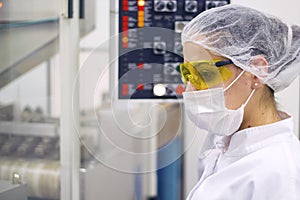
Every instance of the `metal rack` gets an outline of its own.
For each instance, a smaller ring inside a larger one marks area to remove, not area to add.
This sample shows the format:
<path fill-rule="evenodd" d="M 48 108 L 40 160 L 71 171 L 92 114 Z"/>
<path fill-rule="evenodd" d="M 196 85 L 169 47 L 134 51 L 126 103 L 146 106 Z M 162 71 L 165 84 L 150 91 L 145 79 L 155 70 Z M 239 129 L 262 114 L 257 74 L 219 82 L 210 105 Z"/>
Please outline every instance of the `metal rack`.
<path fill-rule="evenodd" d="M 70 143 L 80 153 L 82 150 L 79 143 L 72 143 L 74 138 L 73 134 L 70 130 L 74 127 L 66 120 L 66 114 L 72 115 L 71 110 L 65 110 L 67 102 L 62 98 L 61 103 L 63 108 L 61 119 L 40 121 L 30 121 L 22 120 L 15 116 L 14 110 L 9 107 L 0 108 L 0 147 L 8 150 L 0 152 L 1 156 L 0 163 L 0 179 L 11 180 L 13 172 L 18 172 L 25 181 L 29 192 L 28 196 L 41 199 L 78 199 L 79 195 L 73 195 L 70 188 L 75 192 L 74 182 L 80 182 L 78 166 L 70 171 L 69 165 L 67 159 L 72 160 L 76 155 L 78 158 L 74 160 L 80 165 L 80 155 L 77 154 L 70 157 Z M 0 42 L 2 47 L 0 50 L 0 89 L 22 76 L 43 62 L 51 59 L 55 54 L 60 53 L 63 58 L 75 60 L 74 56 L 79 57 L 75 53 L 71 59 L 66 49 L 72 49 L 68 52 L 74 51 L 74 45 L 68 38 L 76 39 L 79 44 L 79 39 L 93 30 L 95 25 L 95 0 L 86 0 L 84 3 L 84 18 L 77 18 L 78 30 L 71 32 L 70 26 L 70 22 L 62 16 L 62 2 L 46 0 L 42 1 L 38 0 L 23 1 L 13 0 L 3 0 L 1 5 L 0 14 Z M 68 69 L 73 64 L 61 62 L 62 76 L 62 86 L 69 84 L 66 76 L 72 77 L 68 73 Z M 74 174 L 75 169 L 78 169 L 78 174 L 77 179 L 72 174 L 73 182 L 68 180 L 68 175 L 71 179 L 70 173 Z M 90 130 L 89 127 L 79 131 L 87 130 L 94 134 L 95 130 Z M 68 24 L 62 28 L 63 23 Z M 70 97 L 66 100 L 69 104 Z M 77 193 L 79 194 L 79 188 L 77 187 Z M 66 146 L 62 147 L 63 142 Z"/>

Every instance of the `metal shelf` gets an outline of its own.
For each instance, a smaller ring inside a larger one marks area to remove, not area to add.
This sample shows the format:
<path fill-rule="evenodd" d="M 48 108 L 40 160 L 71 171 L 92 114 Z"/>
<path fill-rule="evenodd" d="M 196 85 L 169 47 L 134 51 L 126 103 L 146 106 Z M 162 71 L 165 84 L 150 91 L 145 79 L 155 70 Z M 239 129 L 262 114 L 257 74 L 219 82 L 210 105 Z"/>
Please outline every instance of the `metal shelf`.
<path fill-rule="evenodd" d="M 26 122 L 6 121 L 0 121 L 0 127 L 1 133 L 2 133 L 27 136 L 41 136 L 54 137 L 58 137 L 58 133 L 59 127 L 57 123 L 30 123 Z"/>
<path fill-rule="evenodd" d="M 60 14 L 59 10 L 60 6 L 60 1 L 49 1 L 29 0 L 33 3 L 25 2 L 21 2 L 17 0 L 8 1 L 4 0 L 3 4 L 5 9 L 0 9 L 0 43 L 2 48 L 0 48 L 0 89 L 12 81 L 16 79 L 41 63 L 47 60 L 57 53 L 59 49 L 59 20 Z M 94 0 L 87 0 L 85 3 L 85 18 L 80 20 L 80 36 L 83 37 L 94 29 L 95 25 L 95 21 Z"/>

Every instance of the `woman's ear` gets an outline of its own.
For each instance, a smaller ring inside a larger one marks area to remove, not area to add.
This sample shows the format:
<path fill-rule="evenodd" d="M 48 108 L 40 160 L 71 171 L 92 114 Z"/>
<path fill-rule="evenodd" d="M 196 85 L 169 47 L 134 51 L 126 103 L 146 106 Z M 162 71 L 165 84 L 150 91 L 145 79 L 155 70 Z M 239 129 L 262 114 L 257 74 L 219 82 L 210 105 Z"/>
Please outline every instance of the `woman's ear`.
<path fill-rule="evenodd" d="M 249 72 L 245 72 L 245 76 L 249 77 L 248 78 L 248 81 L 250 82 L 248 82 L 252 89 L 257 89 L 263 86 L 264 85 L 257 76 Z"/>
<path fill-rule="evenodd" d="M 264 70 L 266 73 L 265 69 L 267 69 L 266 67 L 268 66 L 268 62 L 262 55 L 258 55 L 254 57 L 251 62 L 251 66 L 259 68 L 262 68 L 259 70 Z"/>
<path fill-rule="evenodd" d="M 254 57 L 251 62 L 251 67 L 252 67 L 256 68 L 257 72 L 258 70 L 260 75 L 265 74 L 267 75 L 268 69 L 268 61 L 262 55 L 258 55 Z M 264 84 L 258 78 L 258 77 L 252 74 L 251 80 L 252 84 L 251 83 L 252 89 L 254 89 L 261 88 Z"/>
<path fill-rule="evenodd" d="M 257 89 L 263 87 L 264 84 L 256 77 L 258 76 L 253 75 L 252 81 L 251 84 L 251 88 L 253 89 Z"/>

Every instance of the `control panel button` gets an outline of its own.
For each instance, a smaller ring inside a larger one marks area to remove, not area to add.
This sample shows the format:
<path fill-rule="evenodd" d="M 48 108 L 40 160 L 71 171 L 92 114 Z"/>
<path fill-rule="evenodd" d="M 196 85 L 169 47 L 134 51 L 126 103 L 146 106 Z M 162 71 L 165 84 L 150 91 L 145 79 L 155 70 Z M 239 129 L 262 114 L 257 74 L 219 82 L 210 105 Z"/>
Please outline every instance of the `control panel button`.
<path fill-rule="evenodd" d="M 226 1 L 222 1 L 218 0 L 220 1 L 215 0 L 213 1 L 206 1 L 206 9 L 209 9 L 222 6 L 226 5 L 229 3 Z"/>
<path fill-rule="evenodd" d="M 179 96 L 180 95 L 185 91 L 185 87 L 182 85 L 178 85 L 176 88 L 176 92 Z"/>
<path fill-rule="evenodd" d="M 166 51 L 166 43 L 164 42 L 155 42 L 154 45 L 154 53 L 157 54 L 164 54 Z"/>
<path fill-rule="evenodd" d="M 187 12 L 191 12 L 192 13 L 197 12 L 197 1 L 185 1 L 185 11 Z"/>
<path fill-rule="evenodd" d="M 165 2 L 161 1 L 157 1 L 155 4 L 155 11 L 163 11 L 165 7 Z"/>
<path fill-rule="evenodd" d="M 168 1 L 170 2 L 167 2 L 166 6 L 169 11 L 173 11 L 175 7 L 175 3 L 172 1 Z"/>
<path fill-rule="evenodd" d="M 209 9 L 217 7 L 217 4 L 214 2 L 208 2 L 206 8 Z"/>
<path fill-rule="evenodd" d="M 177 10 L 177 1 L 175 0 L 155 0 L 154 3 L 154 10 L 157 12 L 176 12 Z"/>

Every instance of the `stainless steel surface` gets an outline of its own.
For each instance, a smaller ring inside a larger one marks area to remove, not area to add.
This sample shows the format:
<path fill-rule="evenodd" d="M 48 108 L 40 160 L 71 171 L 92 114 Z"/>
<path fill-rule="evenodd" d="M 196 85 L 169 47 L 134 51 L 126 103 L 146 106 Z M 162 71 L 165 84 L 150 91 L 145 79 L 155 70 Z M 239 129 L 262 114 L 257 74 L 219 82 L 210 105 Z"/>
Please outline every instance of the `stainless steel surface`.
<path fill-rule="evenodd" d="M 32 68 L 53 55 L 58 51 L 58 21 L 54 19 L 43 23 L 23 23 L 18 26 L 14 27 L 3 27 L 3 23 L 0 26 L 0 42 L 3 48 L 0 49 L 0 57 L 1 61 L 0 66 L 0 88 L 28 71 Z"/>
<path fill-rule="evenodd" d="M 1 1 L 3 6 L 0 10 L 0 18 L 1 22 L 23 21 L 42 20 L 43 20 L 56 17 L 59 12 L 60 5 L 60 1 L 58 0 L 31 0 L 27 1 L 13 0 L 3 0 Z"/>
<path fill-rule="evenodd" d="M 33 0 L 22 2 L 15 0 L 10 1 L 6 0 L 2 1 L 3 6 L 0 10 L 0 42 L 1 46 L 0 51 L 0 89 L 4 86 L 17 78 L 42 62 L 48 59 L 58 52 L 59 40 L 59 15 L 60 1 L 38 0 Z M 85 7 L 86 18 L 80 20 L 80 36 L 82 37 L 90 32 L 94 29 L 95 19 L 95 4 L 94 0 L 86 0 Z"/>
<path fill-rule="evenodd" d="M 22 183 L 26 183 L 28 188 L 28 196 L 41 198 L 54 199 L 58 199 L 60 191 L 60 165 L 58 161 L 45 160 L 33 159 L 17 159 L 2 157 L 0 160 L 0 179 L 5 180 L 14 181 L 14 175 L 17 174 L 22 177 L 21 178 Z M 18 183 L 13 185 L 19 185 Z"/>
<path fill-rule="evenodd" d="M 0 133 L 4 133 L 17 135 L 30 136 L 38 136 L 57 137 L 58 135 L 58 124 L 54 123 L 29 123 L 25 122 L 7 121 L 0 121 Z"/>

